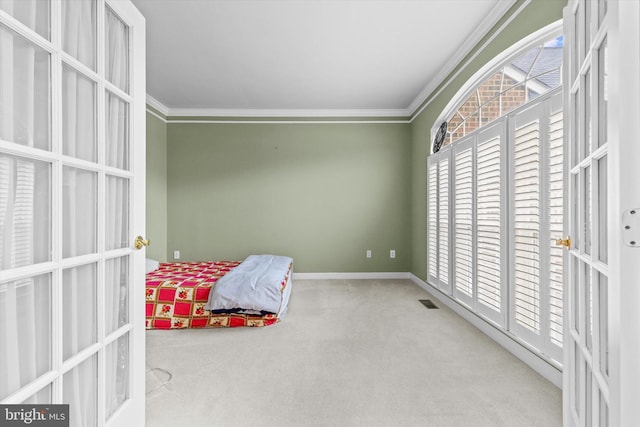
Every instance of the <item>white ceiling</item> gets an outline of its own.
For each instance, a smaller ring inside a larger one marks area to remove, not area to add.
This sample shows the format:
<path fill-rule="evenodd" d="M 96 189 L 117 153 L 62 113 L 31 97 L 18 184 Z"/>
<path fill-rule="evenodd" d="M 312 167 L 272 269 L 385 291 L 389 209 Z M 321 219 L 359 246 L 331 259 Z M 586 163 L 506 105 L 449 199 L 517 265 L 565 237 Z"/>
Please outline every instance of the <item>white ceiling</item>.
<path fill-rule="evenodd" d="M 509 0 L 170 0 L 132 0 L 146 18 L 147 32 L 147 94 L 171 115 L 205 114 L 221 115 L 409 115 L 514 1 Z"/>

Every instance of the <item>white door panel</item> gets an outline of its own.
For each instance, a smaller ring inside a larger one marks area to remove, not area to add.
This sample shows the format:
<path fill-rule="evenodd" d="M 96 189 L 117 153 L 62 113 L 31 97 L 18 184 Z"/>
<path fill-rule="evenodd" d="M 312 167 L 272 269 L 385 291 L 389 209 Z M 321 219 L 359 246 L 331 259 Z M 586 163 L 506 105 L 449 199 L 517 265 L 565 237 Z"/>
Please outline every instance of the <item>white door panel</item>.
<path fill-rule="evenodd" d="M 568 192 L 566 231 L 571 235 L 572 243 L 568 253 L 566 286 L 564 381 L 564 423 L 568 426 L 625 426 L 640 425 L 640 408 L 637 404 L 637 397 L 640 393 L 640 337 L 638 330 L 640 319 L 637 308 L 640 297 L 638 278 L 640 274 L 640 248 L 625 245 L 621 238 L 625 226 L 624 212 L 639 206 L 640 162 L 638 120 L 640 110 L 640 3 L 633 1 L 616 0 L 570 1 L 565 11 L 565 33 L 568 45 L 565 75 L 565 116 L 569 123 L 565 147 L 569 151 L 567 175 L 565 181 Z"/>
<path fill-rule="evenodd" d="M 3 0 L 0 4 L 0 270 L 0 393 L 0 402 L 8 404 L 69 404 L 71 426 L 144 425 L 144 309 L 142 304 L 144 289 L 144 252 L 133 248 L 134 235 L 144 234 L 145 142 L 144 19 L 129 1 L 45 1 Z"/>

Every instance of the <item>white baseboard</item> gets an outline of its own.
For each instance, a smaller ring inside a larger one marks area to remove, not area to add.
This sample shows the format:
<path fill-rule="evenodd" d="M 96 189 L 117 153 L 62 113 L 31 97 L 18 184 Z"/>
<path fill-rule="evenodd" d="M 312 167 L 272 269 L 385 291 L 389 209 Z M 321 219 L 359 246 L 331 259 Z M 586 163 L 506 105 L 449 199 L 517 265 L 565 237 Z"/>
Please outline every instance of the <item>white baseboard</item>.
<path fill-rule="evenodd" d="M 410 279 L 410 273 L 406 272 L 358 272 L 342 273 L 338 272 L 320 273 L 299 273 L 293 272 L 293 280 L 346 280 L 369 279 Z"/>
<path fill-rule="evenodd" d="M 445 305 L 495 341 L 557 387 L 562 389 L 562 371 L 548 361 L 542 358 L 527 348 L 524 344 L 517 341 L 516 338 L 509 335 L 456 302 L 436 288 L 419 278 L 413 274 L 409 273 L 410 279 L 416 284 L 433 296 L 439 302 Z"/>

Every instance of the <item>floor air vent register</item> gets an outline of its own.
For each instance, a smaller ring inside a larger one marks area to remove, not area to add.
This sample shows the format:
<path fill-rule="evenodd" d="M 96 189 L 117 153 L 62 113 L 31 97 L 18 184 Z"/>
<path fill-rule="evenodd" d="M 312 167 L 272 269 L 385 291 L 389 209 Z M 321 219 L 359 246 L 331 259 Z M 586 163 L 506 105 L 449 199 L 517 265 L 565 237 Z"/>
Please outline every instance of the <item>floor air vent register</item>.
<path fill-rule="evenodd" d="M 419 302 L 423 304 L 426 308 L 431 309 L 438 309 L 438 308 L 431 300 L 427 299 L 425 300 L 419 300 Z"/>

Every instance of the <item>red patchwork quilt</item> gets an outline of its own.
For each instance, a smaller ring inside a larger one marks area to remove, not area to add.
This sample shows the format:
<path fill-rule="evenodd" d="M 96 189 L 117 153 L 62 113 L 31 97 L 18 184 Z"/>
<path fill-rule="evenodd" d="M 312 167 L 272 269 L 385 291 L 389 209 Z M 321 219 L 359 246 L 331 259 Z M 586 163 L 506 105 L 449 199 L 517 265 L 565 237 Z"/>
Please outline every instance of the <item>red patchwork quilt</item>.
<path fill-rule="evenodd" d="M 212 288 L 217 280 L 239 264 L 239 261 L 217 261 L 213 262 L 196 262 L 160 263 L 160 267 L 146 275 L 146 329 L 166 329 L 249 326 L 266 326 L 278 322 L 276 314 L 256 315 L 233 313 L 212 314 L 204 308 Z"/>

